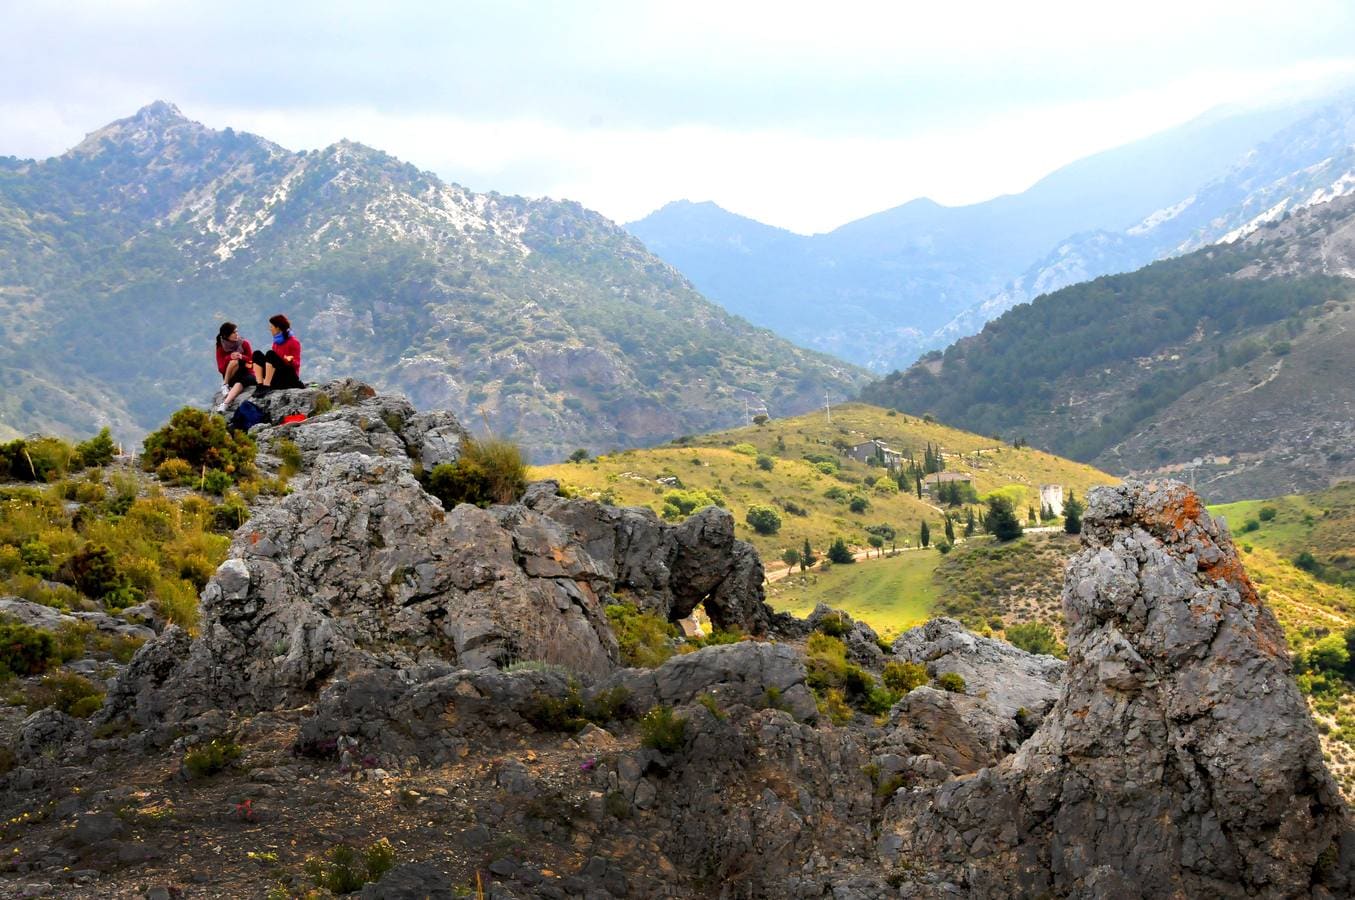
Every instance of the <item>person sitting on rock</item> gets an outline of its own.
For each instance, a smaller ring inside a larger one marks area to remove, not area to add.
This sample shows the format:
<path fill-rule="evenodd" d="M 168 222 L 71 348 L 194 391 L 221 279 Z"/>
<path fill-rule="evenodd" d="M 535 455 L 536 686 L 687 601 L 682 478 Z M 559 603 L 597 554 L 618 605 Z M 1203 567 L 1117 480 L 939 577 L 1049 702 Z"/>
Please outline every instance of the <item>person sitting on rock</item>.
<path fill-rule="evenodd" d="M 271 389 L 294 389 L 306 387 L 300 378 L 301 356 L 301 344 L 291 331 L 289 319 L 284 315 L 278 314 L 269 319 L 273 347 L 265 353 L 256 350 L 253 355 L 254 371 L 259 384 L 255 395 L 265 393 Z"/>
<path fill-rule="evenodd" d="M 255 383 L 255 378 L 251 365 L 253 354 L 249 342 L 240 338 L 236 324 L 225 321 L 220 327 L 215 344 L 216 364 L 223 381 L 220 391 L 223 400 L 216 406 L 216 412 L 224 413 L 226 409 L 238 396 L 244 388 Z"/>

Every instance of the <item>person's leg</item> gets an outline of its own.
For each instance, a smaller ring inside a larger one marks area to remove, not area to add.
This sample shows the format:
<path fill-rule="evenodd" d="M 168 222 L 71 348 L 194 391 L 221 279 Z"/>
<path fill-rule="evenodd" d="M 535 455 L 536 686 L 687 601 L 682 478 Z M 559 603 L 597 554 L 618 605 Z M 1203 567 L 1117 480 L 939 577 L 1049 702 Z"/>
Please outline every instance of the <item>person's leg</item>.
<path fill-rule="evenodd" d="M 265 377 L 266 355 L 261 351 L 255 350 L 252 356 L 252 366 L 256 382 L 260 384 L 266 384 Z"/>
<path fill-rule="evenodd" d="M 236 374 L 239 369 L 240 361 L 235 359 L 230 359 L 223 375 L 223 382 L 229 385 L 233 381 Z"/>
<path fill-rule="evenodd" d="M 266 379 L 270 387 L 274 389 L 296 389 L 304 386 L 291 365 L 274 351 L 270 350 L 266 357 L 268 368 Z"/>

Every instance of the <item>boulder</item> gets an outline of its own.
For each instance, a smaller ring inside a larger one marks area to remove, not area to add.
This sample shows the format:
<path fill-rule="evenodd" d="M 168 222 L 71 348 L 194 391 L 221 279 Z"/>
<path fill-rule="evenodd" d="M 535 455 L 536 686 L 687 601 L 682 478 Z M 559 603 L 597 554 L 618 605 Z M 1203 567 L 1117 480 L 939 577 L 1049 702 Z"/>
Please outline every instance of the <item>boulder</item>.
<path fill-rule="evenodd" d="M 32 627 L 55 632 L 62 624 L 68 623 L 72 624 L 76 621 L 74 617 L 55 608 L 35 603 L 16 597 L 0 597 L 0 616 L 11 619 Z"/>
<path fill-rule="evenodd" d="M 34 760 L 48 754 L 55 754 L 66 744 L 82 734 L 85 729 L 80 721 L 60 711 L 50 708 L 44 708 L 33 712 L 21 723 L 15 748 L 18 759 L 22 761 Z"/>
<path fill-rule="evenodd" d="M 1286 645 L 1279 626 L 1248 580 L 1226 529 L 1209 516 L 1196 494 L 1177 482 L 1132 482 L 1092 491 L 1084 519 L 1083 549 L 1069 564 L 1062 598 L 1069 627 L 1067 669 L 1057 702 L 1031 738 L 996 767 L 945 785 L 896 795 L 885 817 L 878 846 L 883 864 L 923 859 L 979 897 L 1054 895 L 1098 898 L 1154 896 L 1267 897 L 1350 896 L 1354 842 L 1343 802 L 1323 762 L 1312 718 L 1292 679 Z"/>
<path fill-rule="evenodd" d="M 1004 642 L 975 635 L 953 619 L 940 617 L 905 632 L 896 639 L 893 645 L 894 656 L 902 660 L 925 665 L 932 677 L 953 671 L 964 677 L 968 694 L 982 697 L 1008 718 L 1014 718 L 1022 708 L 1037 716 L 1050 708 L 1057 697 L 1066 664 L 1050 656 L 1033 655 Z"/>
<path fill-rule="evenodd" d="M 738 643 L 708 647 L 670 659 L 655 669 L 625 669 L 613 675 L 602 687 L 622 686 L 629 691 L 631 708 L 642 712 L 657 704 L 675 706 L 694 702 L 701 694 L 710 694 L 722 706 L 736 703 L 756 709 L 779 703 L 800 721 L 814 721 L 818 714 L 814 699 L 805 683 L 806 673 L 803 655 L 788 645 L 743 641 Z"/>

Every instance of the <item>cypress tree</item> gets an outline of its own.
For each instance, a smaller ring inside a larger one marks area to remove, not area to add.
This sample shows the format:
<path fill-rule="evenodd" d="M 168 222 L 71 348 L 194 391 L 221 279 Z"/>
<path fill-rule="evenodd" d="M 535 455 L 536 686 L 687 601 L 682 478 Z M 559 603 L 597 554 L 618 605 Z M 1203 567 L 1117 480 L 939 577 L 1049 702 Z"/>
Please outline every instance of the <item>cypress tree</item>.
<path fill-rule="evenodd" d="M 1082 503 L 1077 500 L 1074 493 L 1070 490 L 1064 505 L 1064 529 L 1067 534 L 1080 534 L 1082 527 L 1082 514 L 1084 510 Z"/>
<path fill-rule="evenodd" d="M 929 547 L 930 537 L 930 528 L 925 520 L 921 523 L 920 530 L 920 543 L 923 548 Z"/>
<path fill-rule="evenodd" d="M 944 530 L 947 541 L 954 545 L 955 540 L 955 536 L 952 519 L 950 515 L 946 514 L 945 519 Z"/>

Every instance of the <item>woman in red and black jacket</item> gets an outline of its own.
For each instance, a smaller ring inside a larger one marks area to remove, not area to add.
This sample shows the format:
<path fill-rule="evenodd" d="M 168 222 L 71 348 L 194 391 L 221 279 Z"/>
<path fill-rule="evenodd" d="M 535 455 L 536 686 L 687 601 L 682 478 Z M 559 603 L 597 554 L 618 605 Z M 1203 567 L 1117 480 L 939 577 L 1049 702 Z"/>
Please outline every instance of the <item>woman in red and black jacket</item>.
<path fill-rule="evenodd" d="M 226 322 L 220 326 L 215 345 L 216 363 L 223 380 L 222 390 L 223 398 L 216 408 L 217 413 L 223 413 L 228 405 L 234 401 L 244 388 L 255 383 L 255 379 L 251 366 L 253 354 L 249 342 L 240 338 L 237 327 L 234 323 Z"/>
<path fill-rule="evenodd" d="M 291 332 L 290 323 L 285 315 L 279 314 L 268 319 L 272 336 L 272 348 L 265 353 L 256 350 L 253 355 L 254 371 L 259 383 L 256 394 L 264 393 L 271 389 L 293 389 L 306 387 L 300 378 L 301 356 L 301 344 Z"/>

